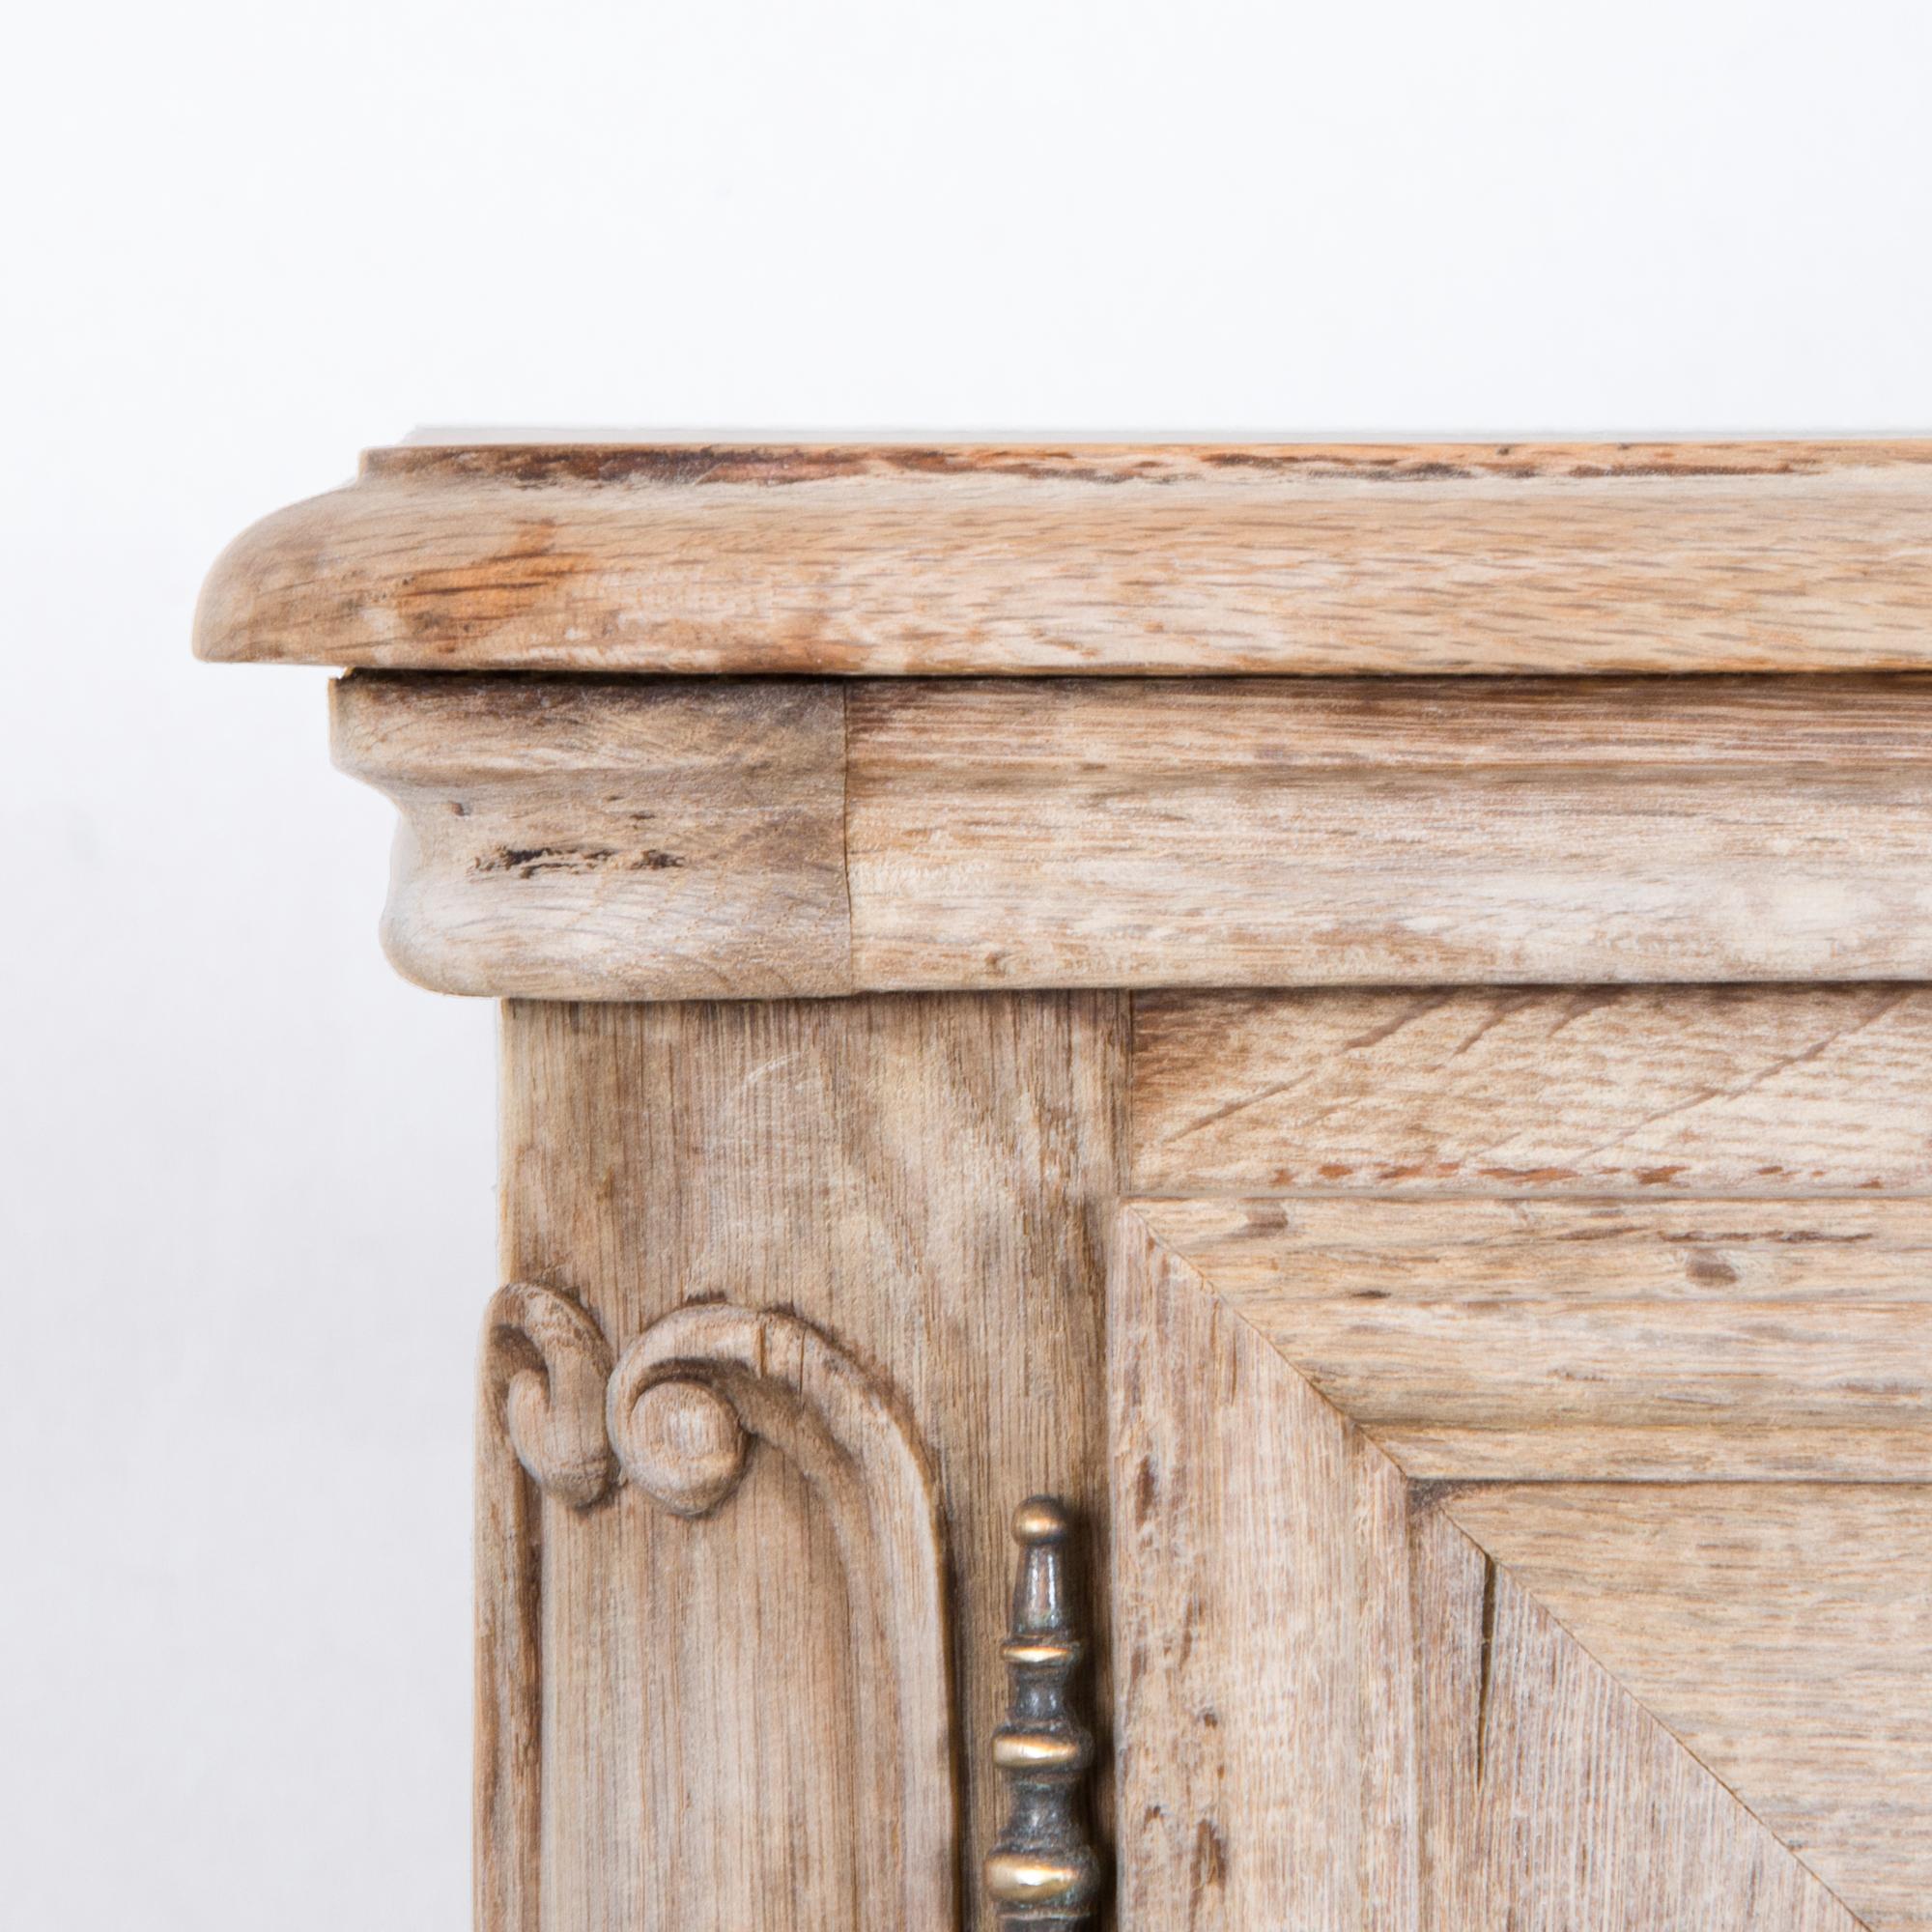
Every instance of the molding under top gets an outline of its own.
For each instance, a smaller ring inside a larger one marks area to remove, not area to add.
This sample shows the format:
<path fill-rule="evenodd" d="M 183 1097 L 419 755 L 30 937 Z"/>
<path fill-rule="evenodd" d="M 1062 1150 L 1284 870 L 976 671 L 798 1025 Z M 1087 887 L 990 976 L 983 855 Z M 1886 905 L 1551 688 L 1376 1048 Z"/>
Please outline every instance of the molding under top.
<path fill-rule="evenodd" d="M 271 515 L 242 535 L 213 566 L 197 611 L 195 650 L 206 659 L 423 670 L 711 674 L 1446 673 L 1891 669 L 1932 667 L 1932 440 L 1347 444 L 505 441 L 478 439 L 371 450 L 354 484 Z"/>
<path fill-rule="evenodd" d="M 391 796 L 403 813 L 384 930 L 392 961 L 435 989 L 507 997 L 659 1000 L 1031 987 L 1545 984 L 1932 979 L 1932 675 L 1539 679 L 689 679 L 473 677 L 358 672 L 332 686 L 336 763 Z"/>

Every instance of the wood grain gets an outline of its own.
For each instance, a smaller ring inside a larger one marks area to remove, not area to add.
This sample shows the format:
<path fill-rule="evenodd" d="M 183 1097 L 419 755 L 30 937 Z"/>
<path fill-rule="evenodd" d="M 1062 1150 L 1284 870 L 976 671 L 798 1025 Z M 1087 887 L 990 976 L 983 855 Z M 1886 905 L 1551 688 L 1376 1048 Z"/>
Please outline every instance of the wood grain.
<path fill-rule="evenodd" d="M 237 540 L 212 569 L 196 617 L 196 648 L 204 658 L 411 668 L 714 673 L 1567 671 L 1898 668 L 1932 663 L 1932 454 L 1924 442 L 1185 445 L 652 444 L 595 442 L 375 450 L 355 484 L 270 516 Z"/>
<path fill-rule="evenodd" d="M 480 1353 L 476 1448 L 473 1919 L 479 1932 L 542 1932 L 543 1782 L 542 1628 L 545 1530 L 603 1499 L 616 1473 L 601 1412 L 611 1354 L 594 1321 L 568 1296 L 531 1283 L 511 1283 L 491 1298 Z"/>
<path fill-rule="evenodd" d="M 619 1350 L 672 1309 L 710 1297 L 803 1317 L 894 1393 L 930 1452 L 950 1535 L 965 1819 L 963 1865 L 975 1873 L 997 1829 L 995 1778 L 984 1747 L 1004 1706 L 999 1645 L 1007 1617 L 1011 1507 L 1038 1491 L 1069 1496 L 1094 1539 L 1104 1529 L 1101 1293 L 1106 1220 L 1122 1176 L 1125 1013 L 1111 995 L 623 1006 L 512 1003 L 504 1027 L 504 1245 L 516 1276 L 572 1287 Z M 611 1932 L 670 1922 L 696 1932 L 777 1932 L 865 1923 L 855 1786 L 878 1743 L 860 1734 L 849 1629 L 859 1619 L 828 1514 L 790 1463 L 755 1449 L 739 1490 L 710 1517 L 687 1523 L 629 1489 L 545 1547 L 543 1923 L 556 1932 Z M 962 1869 L 963 1925 L 981 1922 Z"/>
<path fill-rule="evenodd" d="M 1328 1404 L 1125 1208 L 1109 1286 L 1109 1386 L 1113 1455 L 1122 1932 L 1293 1925 L 1300 1932 L 1652 1932 L 1666 1924 L 1714 1932 L 1856 1932 L 1858 1921 L 1775 1835 L 1444 1514 L 1439 1492 L 1408 1484 L 1368 1437 Z"/>
<path fill-rule="evenodd" d="M 405 976 L 435 990 L 500 996 L 618 998 L 646 982 L 658 999 L 841 991 L 850 984 L 843 849 L 843 719 L 838 692 L 816 684 L 669 685 L 357 675 L 331 687 L 332 751 L 337 765 L 390 796 L 402 812 L 383 935 L 388 957 Z"/>
<path fill-rule="evenodd" d="M 1372 1922 L 1367 1872 L 1378 1868 L 1413 1895 L 1418 1824 L 1401 1764 L 1403 1698 L 1375 1663 L 1404 1642 L 1378 1620 L 1401 1607 L 1362 1556 L 1356 1522 L 1385 1517 L 1402 1486 L 1393 1466 L 1123 1214 L 1110 1281 L 1108 1352 L 1114 1510 L 1120 1923 L 1125 1932 L 1173 1927 L 1354 1927 Z"/>
<path fill-rule="evenodd" d="M 1241 1202 L 1139 1200 L 1133 1207 L 1149 1230 L 1412 1476 L 1436 1480 L 1698 1479 L 1932 1481 L 1932 1271 L 1926 1267 L 1929 1205 L 1918 1201 L 1706 1202 L 1403 1201 L 1375 1204 L 1321 1199 Z"/>
<path fill-rule="evenodd" d="M 855 979 L 870 986 L 1038 985 L 1229 986 L 1885 979 L 1932 975 L 1932 692 L 1921 680 L 1487 680 L 1131 682 L 864 682 L 850 690 L 847 837 Z"/>
<path fill-rule="evenodd" d="M 768 997 L 789 992 L 1547 981 L 1861 980 L 1932 974 L 1932 678 L 1411 680 L 659 682 L 357 676 L 335 694 L 337 761 L 392 796 L 404 811 L 384 936 L 402 969 L 440 990 L 559 998 Z"/>
<path fill-rule="evenodd" d="M 609 1433 L 628 1478 L 640 1492 L 682 1517 L 705 1517 L 727 1501 L 743 1471 L 745 1442 L 726 1442 L 729 1482 L 721 1480 L 718 1421 L 783 1455 L 802 1474 L 838 1541 L 851 1623 L 857 1804 L 849 1828 L 865 1876 L 859 1902 L 860 1922 L 944 1926 L 952 1921 L 959 1885 L 958 1757 L 944 1512 L 929 1458 L 895 1395 L 812 1326 L 787 1313 L 705 1301 L 672 1310 L 633 1340 L 611 1378 L 608 1401 Z"/>
<path fill-rule="evenodd" d="M 1503 1932 L 1572 1932 L 1580 1927 L 1654 1932 L 1663 1927 L 1806 1928 L 1806 1932 L 1853 1932 L 1861 1925 L 1852 1909 L 1701 1761 L 1500 1566 L 1494 1569 L 1487 1629 L 1488 1692 L 1478 1692 L 1479 1799 L 1468 1802 L 1489 1900 L 1488 1924 Z M 1446 1918 L 1443 1932 L 1487 1921 Z"/>
<path fill-rule="evenodd" d="M 1283 1190 L 1396 1194 L 1803 1196 L 1932 1192 L 1932 994 L 1917 986 L 1478 990 L 1141 996 L 1135 1003 L 1133 1187 L 1143 1193 L 1253 1194 Z"/>
<path fill-rule="evenodd" d="M 1245 1307 L 1264 1301 L 1424 1302 L 1465 1299 L 1492 1305 L 1595 1303 L 1606 1300 L 1805 1306 L 1932 1300 L 1932 1202 L 1918 1197 L 1744 1200 L 1659 1198 L 1654 1194 L 1609 1199 L 1411 1197 L 1374 1207 L 1348 1195 L 1136 1200 L 1134 1208 L 1161 1241 L 1213 1283 L 1217 1293 Z"/>
<path fill-rule="evenodd" d="M 214 567 L 196 620 L 202 656 L 356 667 L 333 694 L 336 757 L 402 810 L 384 942 L 424 985 L 513 998 L 504 1021 L 504 1279 L 488 1323 L 478 1430 L 478 1924 L 486 1932 L 984 1927 L 1011 1506 L 1055 1492 L 1114 1587 L 1094 1614 L 1119 1764 L 1097 1822 L 1117 1836 L 1122 1932 L 1932 1932 L 1932 442 L 1371 446 L 508 443 L 483 438 L 371 453 L 355 484 L 257 525 Z"/>
<path fill-rule="evenodd" d="M 1327 1396 L 1401 1457 L 1392 1435 L 1435 1445 L 1423 1475 L 1464 1475 L 1453 1448 L 1499 1456 L 1506 1441 L 1518 1459 L 1509 1474 L 1628 1473 L 1640 1459 L 1646 1473 L 1671 1473 L 1673 1455 L 1689 1454 L 1694 1472 L 1751 1473 L 1767 1464 L 1774 1473 L 1818 1477 L 1881 1471 L 1891 1480 L 1927 1480 L 1932 1468 L 1932 1306 L 1710 1304 L 1573 1299 L 1491 1306 L 1480 1301 L 1349 1303 L 1241 1301 L 1241 1312 Z"/>
<path fill-rule="evenodd" d="M 1864 1924 L 1888 1932 L 1922 1932 L 1932 1921 L 1932 1489 L 1830 1485 L 1723 1487 L 1613 1484 L 1479 1488 L 1448 1496 L 1442 1507 L 1838 1894 Z"/>

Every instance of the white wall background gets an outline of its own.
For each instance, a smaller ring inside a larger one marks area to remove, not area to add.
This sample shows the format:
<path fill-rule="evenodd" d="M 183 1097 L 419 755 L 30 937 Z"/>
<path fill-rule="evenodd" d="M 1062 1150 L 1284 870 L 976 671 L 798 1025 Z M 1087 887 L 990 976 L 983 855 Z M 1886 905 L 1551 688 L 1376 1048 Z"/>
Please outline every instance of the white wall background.
<path fill-rule="evenodd" d="M 468 1481 L 471 1347 L 494 1271 L 492 1013 L 392 980 L 375 947 L 390 813 L 327 767 L 321 674 L 192 665 L 187 622 L 200 573 L 244 522 L 345 476 L 357 448 L 419 422 L 1455 431 L 1932 428 L 1932 14 L 1919 1 L 1308 5 L 798 4 L 114 3 L 33 9 L 11 25 L 0 89 L 0 328 L 4 328 L 4 1072 L 0 1072 L 0 1452 L 9 1484 L 0 1583 L 0 1918 L 22 1932 L 464 1927 L 467 1923 Z"/>

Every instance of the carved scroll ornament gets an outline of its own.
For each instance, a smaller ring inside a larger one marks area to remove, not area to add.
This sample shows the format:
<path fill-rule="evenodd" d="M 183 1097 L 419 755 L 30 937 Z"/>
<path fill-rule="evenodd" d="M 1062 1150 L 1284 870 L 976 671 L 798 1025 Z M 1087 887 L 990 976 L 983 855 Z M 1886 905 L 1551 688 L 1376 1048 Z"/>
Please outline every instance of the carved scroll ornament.
<path fill-rule="evenodd" d="M 610 1350 L 592 1316 L 564 1293 L 534 1284 L 511 1284 L 493 1297 L 485 1329 L 479 1418 L 476 1924 L 490 1932 L 537 1932 L 541 1917 L 541 1583 L 545 1504 L 582 1512 L 603 1501 L 621 1476 L 657 1505 L 683 1518 L 699 1519 L 727 1501 L 760 1441 L 797 1465 L 827 1513 L 843 1563 L 856 1665 L 856 1729 L 867 1749 L 854 1830 L 867 1889 L 866 1924 L 943 1929 L 957 1924 L 959 1815 L 943 1526 L 936 1487 L 918 1438 L 890 1393 L 817 1330 L 790 1316 L 713 1303 L 689 1305 L 663 1319 L 631 1343 L 612 1374 Z"/>
<path fill-rule="evenodd" d="M 616 1467 L 602 1417 L 611 1353 L 593 1318 L 569 1296 L 541 1285 L 519 1283 L 501 1288 L 489 1304 L 483 1338 L 478 1416 L 476 1561 L 475 1923 L 486 1932 L 536 1932 L 539 1922 L 541 1714 L 541 1566 L 543 1497 L 581 1510 L 598 1501 L 615 1481 Z"/>
<path fill-rule="evenodd" d="M 614 1480 L 616 1464 L 603 1424 L 603 1400 L 611 1363 L 610 1350 L 596 1322 L 579 1304 L 557 1291 L 531 1284 L 513 1284 L 499 1291 L 490 1305 L 484 1347 L 485 1427 L 502 1427 L 524 1470 L 542 1490 L 579 1508 L 599 1500 Z"/>
<path fill-rule="evenodd" d="M 817 1330 L 792 1316 L 722 1304 L 693 1304 L 666 1316 L 628 1347 L 608 1385 L 607 1427 L 626 1478 L 664 1508 L 692 1519 L 723 1505 L 745 1473 L 753 1438 L 796 1464 L 828 1513 L 842 1558 L 857 1664 L 857 1733 L 867 1747 L 855 1834 L 868 1889 L 865 1924 L 944 1929 L 957 1923 L 959 1826 L 942 1515 L 935 1482 L 914 1431 L 887 1390 Z"/>

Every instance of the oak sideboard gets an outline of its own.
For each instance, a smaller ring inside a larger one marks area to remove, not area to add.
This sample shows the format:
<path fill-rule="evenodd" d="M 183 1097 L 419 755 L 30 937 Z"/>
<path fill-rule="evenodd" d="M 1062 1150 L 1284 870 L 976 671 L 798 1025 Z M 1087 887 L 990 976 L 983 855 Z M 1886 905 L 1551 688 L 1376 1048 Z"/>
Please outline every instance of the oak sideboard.
<path fill-rule="evenodd" d="M 1932 1932 L 1932 441 L 1227 445 L 679 442 L 475 435 L 371 450 L 352 484 L 258 523 L 213 567 L 196 620 L 204 659 L 330 665 L 334 758 L 400 812 L 383 943 L 412 980 L 501 1003 L 501 1281 L 477 1284 L 475 1904 L 477 1932 Z"/>

